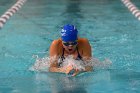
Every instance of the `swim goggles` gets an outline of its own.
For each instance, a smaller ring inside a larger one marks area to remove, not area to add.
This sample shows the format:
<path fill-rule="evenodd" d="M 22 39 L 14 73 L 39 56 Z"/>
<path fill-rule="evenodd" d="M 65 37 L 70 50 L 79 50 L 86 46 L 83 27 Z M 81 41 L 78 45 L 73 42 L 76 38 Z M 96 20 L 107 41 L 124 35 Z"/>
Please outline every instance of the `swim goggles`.
<path fill-rule="evenodd" d="M 73 45 L 71 46 L 77 45 L 77 41 L 73 41 L 75 42 L 64 42 L 62 43 L 66 46 Z"/>

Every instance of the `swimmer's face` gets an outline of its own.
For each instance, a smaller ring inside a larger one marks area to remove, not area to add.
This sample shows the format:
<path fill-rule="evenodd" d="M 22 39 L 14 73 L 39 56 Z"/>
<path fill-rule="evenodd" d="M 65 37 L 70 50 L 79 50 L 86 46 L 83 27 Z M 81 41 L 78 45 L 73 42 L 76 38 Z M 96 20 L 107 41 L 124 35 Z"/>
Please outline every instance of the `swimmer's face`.
<path fill-rule="evenodd" d="M 63 46 L 67 52 L 71 53 L 74 52 L 78 43 L 77 41 L 71 42 L 63 42 L 65 41 L 62 42 Z"/>

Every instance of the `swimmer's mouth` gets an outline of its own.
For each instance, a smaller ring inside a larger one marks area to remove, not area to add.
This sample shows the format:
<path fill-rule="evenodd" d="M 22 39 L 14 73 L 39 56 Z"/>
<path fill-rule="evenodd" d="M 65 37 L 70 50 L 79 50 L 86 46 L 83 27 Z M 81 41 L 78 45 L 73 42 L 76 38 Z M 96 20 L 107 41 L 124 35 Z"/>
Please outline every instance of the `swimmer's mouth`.
<path fill-rule="evenodd" d="M 72 49 L 69 49 L 69 51 L 72 51 Z"/>

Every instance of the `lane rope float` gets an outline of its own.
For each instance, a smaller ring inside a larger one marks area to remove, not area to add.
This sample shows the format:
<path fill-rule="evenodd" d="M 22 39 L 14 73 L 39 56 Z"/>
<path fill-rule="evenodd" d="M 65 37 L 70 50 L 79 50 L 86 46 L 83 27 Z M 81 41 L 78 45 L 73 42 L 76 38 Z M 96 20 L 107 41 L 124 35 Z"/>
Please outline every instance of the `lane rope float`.
<path fill-rule="evenodd" d="M 13 16 L 13 14 L 14 14 L 22 7 L 27 0 L 18 0 L 14 5 L 3 14 L 0 18 L 0 29 L 2 29 L 4 25 L 7 21 L 9 19 L 11 19 L 9 18 Z"/>
<path fill-rule="evenodd" d="M 124 4 L 135 17 L 140 21 L 140 10 L 129 0 L 121 0 Z"/>

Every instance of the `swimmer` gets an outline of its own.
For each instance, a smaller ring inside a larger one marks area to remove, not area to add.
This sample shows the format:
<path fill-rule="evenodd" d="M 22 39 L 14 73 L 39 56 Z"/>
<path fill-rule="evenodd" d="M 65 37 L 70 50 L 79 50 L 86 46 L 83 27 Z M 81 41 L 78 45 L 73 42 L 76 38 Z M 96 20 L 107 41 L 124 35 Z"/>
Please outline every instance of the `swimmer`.
<path fill-rule="evenodd" d="M 80 70 L 76 68 L 75 69 L 73 65 L 69 65 L 65 67 L 61 66 L 61 63 L 62 65 L 66 57 L 68 57 L 70 54 L 73 58 L 73 59 L 77 60 L 81 60 L 85 62 L 89 62 L 90 58 L 91 60 L 92 55 L 91 51 L 91 47 L 88 40 L 86 38 L 82 38 L 78 37 L 78 30 L 74 27 L 76 26 L 69 24 L 65 24 L 67 25 L 64 25 L 61 31 L 61 38 L 58 39 L 53 41 L 50 47 L 50 56 L 51 60 L 50 64 L 51 62 L 49 69 L 50 72 L 57 72 L 69 74 L 72 72 L 73 72 L 72 75 L 73 76 L 79 75 L 78 74 L 83 72 L 92 71 L 93 69 L 93 67 L 91 66 L 85 66 L 85 69 L 84 70 Z M 58 62 L 59 61 L 61 62 Z"/>

